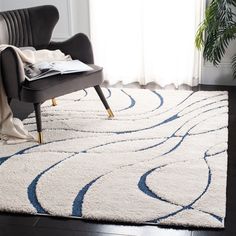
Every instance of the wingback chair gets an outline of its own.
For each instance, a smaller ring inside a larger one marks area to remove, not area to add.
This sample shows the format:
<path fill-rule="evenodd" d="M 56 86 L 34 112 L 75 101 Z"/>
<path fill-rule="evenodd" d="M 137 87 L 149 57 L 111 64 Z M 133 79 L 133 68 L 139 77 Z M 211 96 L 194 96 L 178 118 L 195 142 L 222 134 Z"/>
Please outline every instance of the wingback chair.
<path fill-rule="evenodd" d="M 81 33 L 75 35 L 71 38 L 62 42 L 55 42 L 51 41 L 52 32 L 59 18 L 58 9 L 54 6 L 47 5 L 37 7 L 1 12 L 0 13 L 0 44 L 8 44 L 20 47 L 32 46 L 37 49 L 45 49 L 54 50 L 59 49 L 66 54 L 70 54 L 73 59 L 78 59 L 92 67 L 93 71 L 72 74 L 58 75 L 30 82 L 25 79 L 22 83 L 19 77 L 19 65 L 16 53 L 11 47 L 7 47 L 0 55 L 1 74 L 5 91 L 9 102 L 13 99 L 17 99 L 21 101 L 33 103 L 35 112 L 39 143 L 43 142 L 42 132 L 41 111 L 41 104 L 47 100 L 52 99 L 52 105 L 56 105 L 56 97 L 90 87 L 94 87 L 108 113 L 109 117 L 113 117 L 113 114 L 104 96 L 100 86 L 103 80 L 102 72 L 102 68 L 94 64 L 93 52 L 91 44 L 87 36 Z"/>

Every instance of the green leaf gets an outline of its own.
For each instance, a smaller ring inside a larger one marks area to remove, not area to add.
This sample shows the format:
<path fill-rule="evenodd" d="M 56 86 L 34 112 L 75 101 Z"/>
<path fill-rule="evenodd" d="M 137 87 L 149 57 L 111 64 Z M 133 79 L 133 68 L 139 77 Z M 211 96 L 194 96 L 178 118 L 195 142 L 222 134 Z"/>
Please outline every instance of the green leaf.
<path fill-rule="evenodd" d="M 204 59 L 211 62 L 216 66 L 221 62 L 222 57 L 223 57 L 230 42 L 236 38 L 236 14 L 234 13 L 236 5 L 236 0 L 212 0 L 208 6 L 205 12 L 205 18 L 201 24 L 200 24 L 196 33 L 195 40 L 195 44 L 198 49 L 203 49 L 203 55 Z M 232 61 L 235 62 L 232 66 L 234 66 L 235 72 L 236 70 L 236 58 Z"/>

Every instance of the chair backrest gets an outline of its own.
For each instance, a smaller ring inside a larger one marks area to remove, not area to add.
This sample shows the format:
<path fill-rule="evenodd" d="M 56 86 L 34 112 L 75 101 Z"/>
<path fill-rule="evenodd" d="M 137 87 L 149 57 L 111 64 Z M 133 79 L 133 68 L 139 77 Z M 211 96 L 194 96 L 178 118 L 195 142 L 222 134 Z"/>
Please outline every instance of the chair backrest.
<path fill-rule="evenodd" d="M 32 46 L 37 49 L 46 48 L 50 41 L 53 30 L 59 18 L 59 14 L 57 8 L 54 6 L 48 5 L 43 6 L 29 8 L 0 12 L 0 44 L 8 44 L 13 45 L 19 47 Z"/>

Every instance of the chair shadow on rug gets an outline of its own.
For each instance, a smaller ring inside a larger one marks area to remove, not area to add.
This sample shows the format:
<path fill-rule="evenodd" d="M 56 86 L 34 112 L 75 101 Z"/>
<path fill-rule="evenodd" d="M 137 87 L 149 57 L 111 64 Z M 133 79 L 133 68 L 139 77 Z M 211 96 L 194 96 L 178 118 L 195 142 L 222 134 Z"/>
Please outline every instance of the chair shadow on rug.
<path fill-rule="evenodd" d="M 56 75 L 43 79 L 30 82 L 26 80 L 22 82 L 20 80 L 20 70 L 16 52 L 11 47 L 7 47 L 1 54 L 1 71 L 3 83 L 9 104 L 13 98 L 21 101 L 33 103 L 35 112 L 39 143 L 43 142 L 42 132 L 41 111 L 41 104 L 47 100 L 52 98 L 52 105 L 56 105 L 55 98 L 59 96 L 87 88 L 94 87 L 108 113 L 109 117 L 114 116 L 105 98 L 100 86 L 103 81 L 102 68 L 94 64 L 93 53 L 91 44 L 87 36 L 81 33 L 76 34 L 71 38 L 63 42 L 56 42 L 50 41 L 53 29 L 59 18 L 58 10 L 55 6 L 48 5 L 36 7 L 9 11 L 4 12 L 0 12 L 0 44 L 8 44 L 20 47 L 32 46 L 37 49 L 46 49 L 53 50 L 60 49 L 63 53 L 68 54 L 74 59 L 77 59 L 87 64 L 93 68 L 92 71 L 61 75 Z"/>

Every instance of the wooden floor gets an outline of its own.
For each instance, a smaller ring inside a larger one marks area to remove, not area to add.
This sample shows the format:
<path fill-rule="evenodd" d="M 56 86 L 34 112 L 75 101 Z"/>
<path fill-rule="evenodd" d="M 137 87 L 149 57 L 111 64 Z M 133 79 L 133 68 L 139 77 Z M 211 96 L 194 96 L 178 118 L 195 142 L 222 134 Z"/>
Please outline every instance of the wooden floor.
<path fill-rule="evenodd" d="M 236 87 L 200 86 L 194 90 L 229 90 L 229 138 L 228 161 L 227 199 L 227 213 L 225 225 L 225 229 L 217 230 L 208 229 L 186 228 L 161 227 L 153 226 L 123 225 L 115 224 L 97 223 L 80 220 L 48 217 L 30 216 L 12 214 L 0 213 L 0 236 L 12 236 L 16 235 L 29 236 L 46 235 L 55 236 L 75 236 L 79 235 L 88 236 L 113 236 L 134 235 L 151 236 L 155 235 L 160 236 L 236 236 Z M 32 111 L 32 106 L 27 104 L 22 104 L 14 102 L 12 105 L 14 112 L 18 117 L 23 118 L 30 112 Z"/>

